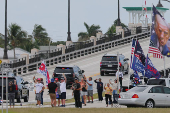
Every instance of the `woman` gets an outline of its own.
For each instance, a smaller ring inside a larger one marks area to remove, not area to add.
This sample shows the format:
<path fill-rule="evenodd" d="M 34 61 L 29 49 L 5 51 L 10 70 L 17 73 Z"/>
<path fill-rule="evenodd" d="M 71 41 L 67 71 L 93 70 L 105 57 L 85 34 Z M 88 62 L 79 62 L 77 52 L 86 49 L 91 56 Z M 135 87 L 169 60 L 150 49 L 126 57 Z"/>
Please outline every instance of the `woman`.
<path fill-rule="evenodd" d="M 105 107 L 108 107 L 108 98 L 111 103 L 111 107 L 113 107 L 111 96 L 112 96 L 112 90 L 113 92 L 112 86 L 111 88 L 109 83 L 108 82 L 106 87 L 106 83 L 104 87 L 105 91 L 105 95 L 106 103 L 107 106 Z"/>
<path fill-rule="evenodd" d="M 84 79 L 82 87 L 82 94 L 84 102 L 84 106 L 86 106 L 86 102 L 87 90 L 88 86 L 86 85 L 86 81 Z"/>
<path fill-rule="evenodd" d="M 14 105 L 15 93 L 15 86 L 12 82 L 11 80 L 9 83 L 8 90 L 8 94 L 10 106 L 11 109 L 11 104 L 13 104 L 13 109 L 14 107 L 15 103 Z"/>

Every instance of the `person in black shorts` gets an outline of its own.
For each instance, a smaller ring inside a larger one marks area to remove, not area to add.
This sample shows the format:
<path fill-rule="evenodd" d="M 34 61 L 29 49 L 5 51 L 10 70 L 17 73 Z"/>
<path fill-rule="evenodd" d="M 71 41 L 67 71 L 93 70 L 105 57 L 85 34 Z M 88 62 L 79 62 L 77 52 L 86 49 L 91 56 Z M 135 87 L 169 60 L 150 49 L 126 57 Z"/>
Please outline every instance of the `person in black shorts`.
<path fill-rule="evenodd" d="M 81 107 L 80 103 L 81 105 L 80 100 L 80 93 L 81 87 L 78 81 L 78 78 L 75 78 L 75 83 L 73 85 L 74 94 L 75 104 L 77 108 L 80 108 Z"/>

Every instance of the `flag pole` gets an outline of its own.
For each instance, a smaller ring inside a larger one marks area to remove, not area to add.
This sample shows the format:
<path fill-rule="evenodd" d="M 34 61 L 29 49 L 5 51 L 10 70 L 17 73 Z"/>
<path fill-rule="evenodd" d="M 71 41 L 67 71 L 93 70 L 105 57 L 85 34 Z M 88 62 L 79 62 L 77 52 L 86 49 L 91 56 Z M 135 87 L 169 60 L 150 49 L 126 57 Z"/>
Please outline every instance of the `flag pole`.
<path fill-rule="evenodd" d="M 164 76 L 166 76 L 166 70 L 165 67 L 166 69 L 165 64 L 165 56 L 163 57 L 164 59 Z"/>
<path fill-rule="evenodd" d="M 119 52 L 117 52 L 118 60 L 118 75 L 116 75 L 118 88 L 119 89 Z M 120 90 L 118 90 L 118 91 L 119 91 Z M 120 92 L 119 93 L 120 95 Z"/>

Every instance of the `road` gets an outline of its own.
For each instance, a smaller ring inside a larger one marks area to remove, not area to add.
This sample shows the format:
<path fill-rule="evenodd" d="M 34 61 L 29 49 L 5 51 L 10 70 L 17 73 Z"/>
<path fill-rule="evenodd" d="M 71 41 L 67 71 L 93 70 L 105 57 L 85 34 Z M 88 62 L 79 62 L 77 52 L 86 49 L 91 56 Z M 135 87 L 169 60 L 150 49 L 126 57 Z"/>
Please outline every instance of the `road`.
<path fill-rule="evenodd" d="M 100 63 L 102 56 L 106 53 L 113 54 L 117 54 L 118 51 L 120 55 L 121 54 L 125 55 L 125 57 L 130 59 L 131 53 L 131 44 L 127 44 L 122 46 L 121 46 L 114 48 L 113 48 L 103 51 L 90 55 L 85 56 L 83 57 L 77 58 L 77 59 L 72 61 L 66 62 L 59 64 L 60 65 L 76 65 L 80 67 L 81 69 L 85 70 L 85 72 L 84 74 L 88 77 L 92 77 L 94 81 L 94 79 L 102 78 L 103 83 L 107 83 L 109 80 L 110 79 L 114 80 L 115 79 L 115 75 L 104 76 L 100 76 Z M 151 58 L 152 62 L 157 69 L 160 70 L 164 68 L 164 63 L 162 59 L 158 59 L 152 58 L 151 54 L 150 56 L 150 60 Z M 140 43 L 143 50 L 146 56 L 148 51 L 149 45 L 149 39 L 144 39 L 146 40 L 140 40 L 139 43 Z M 40 77 L 45 79 L 46 78 L 41 75 L 36 73 L 35 74 L 31 74 L 23 76 L 23 79 L 27 81 L 32 82 L 33 75 L 34 77 L 35 75 L 37 79 L 38 78 Z M 35 102 L 35 96 L 34 92 L 30 92 L 29 104 Z M 128 85 L 129 76 L 124 74 L 123 85 Z M 50 100 L 49 95 L 47 95 L 47 90 L 46 88 L 44 95 L 44 100 L 45 102 L 49 102 Z M 48 67 L 48 69 L 50 77 L 51 79 L 54 70 L 54 66 L 52 67 Z M 71 90 L 67 90 L 67 98 L 72 98 L 72 92 Z M 170 67 L 170 60 L 168 57 L 166 60 L 166 67 Z M 94 83 L 93 89 L 94 87 L 94 94 L 96 91 L 96 84 Z M 131 69 L 130 72 L 132 73 Z"/>

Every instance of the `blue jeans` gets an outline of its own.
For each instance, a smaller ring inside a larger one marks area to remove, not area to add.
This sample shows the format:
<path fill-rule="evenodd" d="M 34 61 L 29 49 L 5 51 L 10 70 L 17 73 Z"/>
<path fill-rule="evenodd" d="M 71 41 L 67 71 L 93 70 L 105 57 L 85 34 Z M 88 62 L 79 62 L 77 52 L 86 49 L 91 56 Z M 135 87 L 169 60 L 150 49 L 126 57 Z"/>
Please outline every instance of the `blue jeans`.
<path fill-rule="evenodd" d="M 117 100 L 114 95 L 115 94 L 117 94 L 117 90 L 113 90 L 112 95 L 113 93 L 113 102 L 117 101 Z"/>
<path fill-rule="evenodd" d="M 84 104 L 84 101 L 83 96 L 81 96 L 82 100 L 82 104 Z"/>
<path fill-rule="evenodd" d="M 45 91 L 42 91 L 41 94 L 41 103 L 43 106 L 43 92 Z"/>

